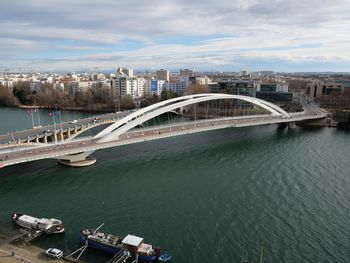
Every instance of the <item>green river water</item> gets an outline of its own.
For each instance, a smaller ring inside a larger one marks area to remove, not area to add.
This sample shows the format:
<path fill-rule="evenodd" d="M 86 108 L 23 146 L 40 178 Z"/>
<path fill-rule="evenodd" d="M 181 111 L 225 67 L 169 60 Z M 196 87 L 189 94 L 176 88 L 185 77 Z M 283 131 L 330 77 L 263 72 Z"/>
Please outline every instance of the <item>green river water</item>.
<path fill-rule="evenodd" d="M 10 213 L 22 212 L 36 216 L 62 218 L 66 227 L 66 234 L 43 237 L 33 243 L 39 246 L 45 247 L 54 246 L 68 251 L 79 247 L 77 236 L 80 228 L 95 227 L 105 222 L 103 231 L 123 235 L 130 233 L 143 237 L 147 243 L 166 248 L 173 256 L 172 262 L 183 263 L 239 263 L 243 258 L 258 261 L 260 241 L 264 241 L 266 245 L 265 262 L 350 262 L 350 134 L 331 128 L 310 129 L 302 128 L 280 130 L 274 125 L 243 128 L 235 128 L 208 132 L 160 140 L 98 151 L 92 155 L 98 159 L 94 166 L 77 169 L 60 166 L 53 160 L 45 160 L 8 167 L 0 170 L 0 224 L 2 232 L 18 230 L 10 221 Z M 0 108 L 0 134 L 12 130 L 30 128 L 31 120 L 24 110 Z M 108 256 L 90 249 L 83 257 L 88 262 L 107 262 Z M 64 112 L 61 117 L 65 120 L 87 116 L 80 113 Z M 41 119 L 51 122 L 43 111 Z"/>

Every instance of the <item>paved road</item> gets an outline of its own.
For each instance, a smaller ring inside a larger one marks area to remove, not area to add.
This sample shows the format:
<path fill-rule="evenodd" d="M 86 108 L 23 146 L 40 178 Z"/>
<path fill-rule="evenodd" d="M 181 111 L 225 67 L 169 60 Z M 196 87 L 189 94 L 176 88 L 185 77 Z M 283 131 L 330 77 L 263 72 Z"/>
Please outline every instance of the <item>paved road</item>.
<path fill-rule="evenodd" d="M 301 121 L 307 119 L 316 119 L 323 118 L 327 115 L 322 109 L 311 107 L 306 107 L 305 113 L 297 113 L 291 118 L 287 118 L 279 116 L 271 116 L 263 115 L 258 117 L 254 116 L 250 116 L 237 118 L 225 118 L 214 120 L 202 120 L 194 122 L 190 122 L 180 123 L 140 129 L 135 129 L 119 136 L 118 140 L 102 143 L 98 142 L 98 139 L 84 138 L 56 145 L 54 144 L 48 144 L 41 147 L 37 147 L 29 149 L 15 149 L 5 152 L 0 152 L 0 167 L 13 164 L 36 160 L 50 158 L 57 158 L 69 154 L 75 154 L 80 152 L 95 151 L 100 149 L 135 143 L 150 140 L 169 137 L 184 134 L 225 128 L 230 127 L 239 127 L 278 123 L 285 123 L 293 121 Z"/>

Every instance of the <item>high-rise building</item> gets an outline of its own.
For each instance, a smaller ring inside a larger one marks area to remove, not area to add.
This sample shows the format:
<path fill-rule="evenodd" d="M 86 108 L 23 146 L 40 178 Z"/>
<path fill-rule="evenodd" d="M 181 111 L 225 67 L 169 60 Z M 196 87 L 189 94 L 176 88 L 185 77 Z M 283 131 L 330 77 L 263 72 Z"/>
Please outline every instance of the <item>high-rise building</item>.
<path fill-rule="evenodd" d="M 157 80 L 162 80 L 169 81 L 169 75 L 170 77 L 169 70 L 161 69 L 160 70 L 156 71 L 156 76 Z"/>
<path fill-rule="evenodd" d="M 194 75 L 194 71 L 189 69 L 180 69 L 180 76 L 186 76 L 190 77 Z"/>
<path fill-rule="evenodd" d="M 129 77 L 133 77 L 133 69 L 121 67 L 120 66 L 117 70 L 116 75 L 126 76 Z"/>
<path fill-rule="evenodd" d="M 111 79 L 111 83 L 112 95 L 115 97 L 120 97 L 129 95 L 134 99 L 142 96 L 147 93 L 148 93 L 148 89 L 147 80 L 143 78 L 120 76 L 120 75 L 116 77 Z"/>

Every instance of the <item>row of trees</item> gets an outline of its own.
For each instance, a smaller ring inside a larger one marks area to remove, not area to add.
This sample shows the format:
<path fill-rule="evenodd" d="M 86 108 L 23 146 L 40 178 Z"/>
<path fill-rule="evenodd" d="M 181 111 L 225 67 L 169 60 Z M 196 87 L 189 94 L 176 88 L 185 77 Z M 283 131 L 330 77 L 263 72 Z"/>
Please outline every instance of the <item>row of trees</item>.
<path fill-rule="evenodd" d="M 348 110 L 338 110 L 334 113 L 333 114 L 332 118 L 338 122 L 338 128 L 348 130 L 350 130 L 350 111 Z"/>
<path fill-rule="evenodd" d="M 0 105 L 7 106 L 15 106 L 24 105 L 37 106 L 49 108 L 57 107 L 69 109 L 79 109 L 91 111 L 112 111 L 122 109 L 132 109 L 138 107 L 138 106 L 143 107 L 156 103 L 162 100 L 170 99 L 179 96 L 179 95 L 168 89 L 163 90 L 160 97 L 156 94 L 150 94 L 140 98 L 138 101 L 134 101 L 131 96 L 123 96 L 120 98 L 113 97 L 111 90 L 100 87 L 95 90 L 80 91 L 76 92 L 74 98 L 70 97 L 66 91 L 54 89 L 53 85 L 47 83 L 42 85 L 41 92 L 31 91 L 29 82 L 17 82 L 11 92 L 8 87 L 0 86 Z M 201 90 L 201 86 L 196 85 L 189 87 L 189 93 L 202 93 L 207 90 Z"/>
<path fill-rule="evenodd" d="M 15 97 L 13 93 L 9 91 L 9 89 L 8 88 L 3 86 L 0 83 L 0 105 L 7 106 L 18 106 L 20 103 L 17 97 Z"/>

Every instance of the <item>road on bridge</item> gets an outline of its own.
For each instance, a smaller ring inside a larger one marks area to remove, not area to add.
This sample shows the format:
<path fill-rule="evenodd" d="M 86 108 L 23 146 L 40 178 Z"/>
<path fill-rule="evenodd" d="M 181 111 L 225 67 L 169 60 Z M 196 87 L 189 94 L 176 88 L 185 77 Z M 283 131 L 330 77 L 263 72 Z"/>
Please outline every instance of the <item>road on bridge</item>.
<path fill-rule="evenodd" d="M 326 112 L 312 106 L 307 108 L 303 113 L 296 113 L 290 119 L 283 116 L 275 116 L 267 115 L 223 118 L 219 119 L 210 119 L 157 126 L 146 128 L 137 128 L 123 134 L 114 140 L 107 142 L 98 142 L 99 139 L 87 138 L 82 138 L 78 140 L 73 140 L 69 142 L 64 142 L 60 144 L 43 144 L 43 146 L 28 148 L 14 148 L 4 152 L 0 152 L 0 167 L 13 164 L 43 159 L 52 158 L 59 159 L 60 156 L 85 152 L 92 152 L 101 149 L 146 141 L 191 133 L 225 128 L 232 127 L 239 127 L 259 125 L 269 124 L 284 123 L 314 119 L 325 118 Z"/>
<path fill-rule="evenodd" d="M 111 113 L 95 116 L 90 117 L 76 120 L 77 121 L 70 121 L 62 123 L 62 125 L 59 123 L 55 125 L 49 125 L 36 128 L 32 129 L 24 130 L 20 131 L 10 132 L 6 134 L 0 135 L 0 145 L 8 144 L 10 142 L 14 142 L 19 140 L 17 139 L 25 139 L 29 137 L 34 137 L 38 135 L 41 136 L 54 132 L 55 127 L 57 131 L 62 130 L 73 129 L 79 126 L 93 123 L 98 122 L 104 123 L 106 120 L 122 118 L 131 113 L 133 111 L 122 111 L 124 112 Z"/>

